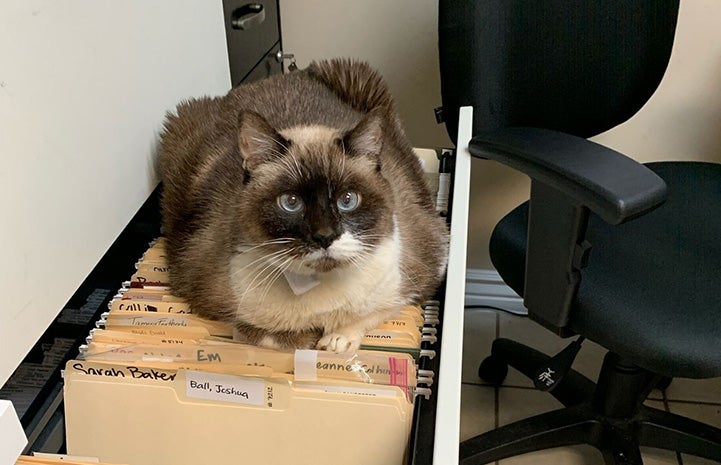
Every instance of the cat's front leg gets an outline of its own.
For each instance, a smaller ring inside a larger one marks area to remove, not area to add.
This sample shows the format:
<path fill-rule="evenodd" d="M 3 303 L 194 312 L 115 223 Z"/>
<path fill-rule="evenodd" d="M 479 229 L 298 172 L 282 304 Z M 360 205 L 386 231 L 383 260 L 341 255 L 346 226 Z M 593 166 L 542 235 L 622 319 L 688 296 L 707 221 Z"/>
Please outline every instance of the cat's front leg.
<path fill-rule="evenodd" d="M 392 317 L 398 311 L 397 307 L 381 310 L 377 310 L 371 313 L 361 317 L 354 315 L 346 323 L 334 328 L 326 328 L 323 336 L 318 342 L 316 348 L 320 350 L 325 350 L 337 353 L 350 352 L 356 351 L 360 347 L 362 340 L 367 332 L 376 327 L 382 322 Z"/>
<path fill-rule="evenodd" d="M 236 331 L 234 335 L 235 340 L 265 348 L 285 350 L 290 349 L 310 349 L 316 346 L 317 342 L 323 333 L 320 329 L 314 328 L 298 331 L 269 331 L 244 323 L 236 322 Z"/>
<path fill-rule="evenodd" d="M 315 347 L 322 333 L 317 330 L 307 330 L 309 331 L 291 332 L 279 332 L 269 333 L 260 338 L 257 345 L 261 347 L 284 350 L 293 349 L 310 349 Z"/>

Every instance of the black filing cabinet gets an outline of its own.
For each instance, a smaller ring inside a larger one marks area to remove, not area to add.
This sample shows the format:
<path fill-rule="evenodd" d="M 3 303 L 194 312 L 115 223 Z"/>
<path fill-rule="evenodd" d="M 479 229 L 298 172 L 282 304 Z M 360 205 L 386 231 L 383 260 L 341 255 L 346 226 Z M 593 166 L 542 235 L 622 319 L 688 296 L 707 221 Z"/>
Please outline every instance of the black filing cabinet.
<path fill-rule="evenodd" d="M 223 0 L 225 26 L 232 86 L 236 86 L 242 82 L 251 82 L 282 71 L 282 64 L 280 58 L 281 46 L 279 7 L 277 0 L 263 0 L 252 2 L 245 0 Z"/>

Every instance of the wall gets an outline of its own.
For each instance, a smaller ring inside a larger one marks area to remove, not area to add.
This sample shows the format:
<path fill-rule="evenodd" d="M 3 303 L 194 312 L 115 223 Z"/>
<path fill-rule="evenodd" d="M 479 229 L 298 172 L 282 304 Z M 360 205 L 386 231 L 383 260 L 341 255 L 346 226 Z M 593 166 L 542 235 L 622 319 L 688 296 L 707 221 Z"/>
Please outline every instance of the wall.
<path fill-rule="evenodd" d="M 297 55 L 299 66 L 305 66 L 310 60 L 339 56 L 350 56 L 367 60 L 385 76 L 395 97 L 409 137 L 415 146 L 446 146 L 450 143 L 442 127 L 435 124 L 431 109 L 440 104 L 437 40 L 437 1 L 427 0 L 366 0 L 359 2 L 348 0 L 314 0 L 310 1 L 280 0 L 284 49 Z M 721 73 L 721 34 L 717 33 L 721 16 L 721 3 L 716 0 L 682 0 L 677 36 L 668 71 L 656 94 L 638 114 L 626 123 L 594 139 L 641 161 L 677 159 L 721 161 Z M 525 177 L 493 162 L 474 160 L 472 171 L 472 191 L 468 266 L 476 268 L 491 268 L 486 247 L 492 228 L 501 217 L 527 197 L 530 184 Z"/>
<path fill-rule="evenodd" d="M 305 67 L 310 61 L 336 57 L 351 57 L 366 60 L 383 74 L 394 96 L 408 135 L 418 147 L 446 146 L 450 143 L 444 127 L 435 123 L 433 108 L 440 105 L 440 82 L 437 46 L 437 0 L 365 0 L 361 1 L 345 0 L 280 0 L 281 24 L 284 51 L 296 54 L 298 67 Z"/>

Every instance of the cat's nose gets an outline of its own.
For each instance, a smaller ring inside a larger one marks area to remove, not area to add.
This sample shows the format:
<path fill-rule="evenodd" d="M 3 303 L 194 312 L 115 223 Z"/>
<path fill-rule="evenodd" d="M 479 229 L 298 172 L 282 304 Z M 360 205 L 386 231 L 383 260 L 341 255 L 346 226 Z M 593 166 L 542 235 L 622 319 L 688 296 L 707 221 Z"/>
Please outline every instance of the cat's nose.
<path fill-rule="evenodd" d="M 329 247 L 338 236 L 338 235 L 333 229 L 329 228 L 323 228 L 316 231 L 312 236 L 313 241 L 325 249 Z"/>

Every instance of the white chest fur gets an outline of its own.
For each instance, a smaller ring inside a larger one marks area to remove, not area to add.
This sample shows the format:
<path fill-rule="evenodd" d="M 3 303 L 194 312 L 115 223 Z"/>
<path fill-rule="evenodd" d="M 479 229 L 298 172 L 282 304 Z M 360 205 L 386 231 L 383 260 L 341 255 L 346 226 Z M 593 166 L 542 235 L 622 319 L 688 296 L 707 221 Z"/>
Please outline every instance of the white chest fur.
<path fill-rule="evenodd" d="M 238 305 L 236 314 L 240 320 L 271 331 L 291 331 L 319 327 L 332 330 L 375 312 L 385 312 L 404 303 L 401 294 L 401 273 L 400 269 L 401 245 L 397 227 L 392 235 L 372 249 L 356 256 L 345 266 L 315 276 L 319 283 L 298 296 L 292 291 L 282 272 L 282 258 L 274 265 L 258 265 L 267 261 L 262 258 L 263 254 L 258 250 L 236 255 L 231 261 L 231 283 Z M 341 237 L 336 254 L 355 255 L 353 241 Z"/>

